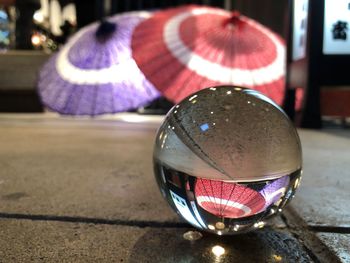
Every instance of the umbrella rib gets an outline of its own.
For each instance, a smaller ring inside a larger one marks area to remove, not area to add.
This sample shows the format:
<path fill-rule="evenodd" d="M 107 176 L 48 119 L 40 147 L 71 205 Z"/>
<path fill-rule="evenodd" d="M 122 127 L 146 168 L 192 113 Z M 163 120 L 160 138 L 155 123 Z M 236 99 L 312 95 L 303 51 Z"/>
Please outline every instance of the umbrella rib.
<path fill-rule="evenodd" d="M 111 107 L 114 113 L 115 111 L 116 113 L 116 100 L 114 92 L 114 87 L 112 86 L 110 86 L 111 93 L 110 98 L 111 96 Z"/>
<path fill-rule="evenodd" d="M 205 199 L 212 203 L 212 201 L 210 197 L 209 193 L 206 188 L 205 186 L 202 178 L 198 178 L 197 181 L 198 179 L 201 183 L 204 191 L 206 195 L 206 198 Z"/>
<path fill-rule="evenodd" d="M 92 99 L 92 106 L 91 104 L 92 108 L 91 110 L 92 114 L 90 115 L 94 116 L 96 115 L 95 111 L 96 113 L 97 103 L 98 91 L 99 87 L 97 85 L 95 86 L 94 87 L 94 95 Z"/>
<path fill-rule="evenodd" d="M 233 183 L 233 187 L 230 194 L 224 207 L 223 206 L 223 210 L 224 212 L 226 208 L 230 200 L 231 201 L 232 201 L 231 198 L 234 192 L 237 185 L 236 183 Z"/>
<path fill-rule="evenodd" d="M 223 183 L 224 182 L 220 181 L 221 186 L 220 201 L 220 216 L 223 217 L 222 202 L 223 194 L 222 196 L 223 187 Z"/>
<path fill-rule="evenodd" d="M 254 56 L 252 60 L 257 63 L 255 64 L 257 65 L 262 64 L 261 56 L 256 56 L 258 55 Z M 250 71 L 251 78 L 253 82 L 253 87 L 255 90 L 257 86 L 254 75 L 252 71 Z M 261 89 L 260 91 L 270 97 L 269 95 L 270 93 L 268 89 L 264 88 L 265 90 L 265 91 L 264 93 Z M 262 87 L 264 86 L 263 84 Z"/>
<path fill-rule="evenodd" d="M 259 208 L 260 204 L 260 200 L 262 199 L 259 198 L 252 198 L 250 204 L 253 208 L 254 206 L 257 211 L 257 212 L 261 212 L 256 208 Z M 255 194 L 259 196 L 264 200 L 264 206 L 266 202 L 264 198 L 258 193 Z"/>
<path fill-rule="evenodd" d="M 76 104 L 75 111 L 73 109 L 74 114 L 78 114 L 80 115 L 79 111 L 80 109 L 80 104 L 82 103 L 84 94 L 84 88 L 86 87 L 80 87 L 77 85 L 75 85 L 73 86 L 79 88 L 80 92 L 80 97 L 79 95 L 78 100 Z M 74 87 L 73 89 L 75 89 Z"/>
<path fill-rule="evenodd" d="M 242 36 L 241 38 L 242 32 L 238 29 L 237 28 L 236 39 L 236 45 L 233 45 L 233 52 L 236 56 L 241 54 L 240 53 L 239 50 L 241 49 L 240 47 L 242 44 Z M 248 58 L 244 57 L 245 59 L 241 59 L 243 58 L 243 56 L 238 56 L 237 61 L 237 62 L 242 68 L 247 69 L 248 69 L 247 63 L 247 59 Z M 232 79 L 234 79 L 234 76 L 231 75 Z M 247 88 L 253 88 L 253 86 L 251 86 Z M 251 71 L 249 71 L 250 76 L 251 75 Z M 238 59 L 239 57 L 239 61 Z"/>
<path fill-rule="evenodd" d="M 204 188 L 207 195 L 209 199 L 209 200 L 213 205 L 215 210 L 219 211 L 216 206 L 215 199 L 215 197 L 213 197 L 210 195 L 203 182 L 203 178 L 201 181 L 202 181 L 203 188 Z M 213 190 L 211 183 L 211 180 L 210 179 L 206 179 L 207 183 L 209 181 L 210 186 L 212 193 L 214 193 Z"/>
<path fill-rule="evenodd" d="M 130 53 L 127 55 L 131 57 L 130 47 L 128 47 L 126 43 L 123 42 L 126 40 L 119 38 L 117 40 L 112 43 L 113 47 L 116 51 L 115 54 L 118 54 L 118 58 L 119 58 L 119 54 L 121 54 L 125 55 L 125 51 L 126 52 Z M 120 60 L 116 61 L 115 65 L 120 64 L 125 61 L 118 59 Z M 124 41 L 121 41 L 122 40 Z"/>
<path fill-rule="evenodd" d="M 224 51 L 228 50 L 225 48 L 228 47 L 232 46 L 232 45 L 229 40 L 230 40 L 230 35 L 229 37 L 230 32 L 226 31 L 225 31 L 224 35 L 224 39 L 227 41 L 224 41 L 225 45 L 223 47 L 221 51 L 222 56 L 218 62 L 218 64 L 224 65 L 225 63 L 224 64 L 226 57 L 227 59 L 226 52 Z M 229 56 L 229 59 L 231 59 L 233 58 Z M 226 84 L 232 84 L 230 83 L 223 83 Z M 221 82 L 225 82 L 223 81 L 221 80 Z"/>
<path fill-rule="evenodd" d="M 119 51 L 117 45 L 118 41 L 119 42 L 116 38 L 116 40 L 110 43 L 111 47 L 108 51 L 110 55 L 109 57 L 110 61 L 113 66 L 117 65 L 121 62 L 118 61 L 119 53 Z M 117 53 L 117 57 L 116 55 Z"/>
<path fill-rule="evenodd" d="M 246 190 L 247 190 L 247 187 L 244 187 L 243 192 L 241 192 L 239 196 L 235 201 L 236 202 L 242 205 L 245 205 L 241 202 L 241 198 Z"/>
<path fill-rule="evenodd" d="M 254 198 L 250 198 L 254 195 L 258 194 L 258 192 L 255 192 L 257 191 L 251 189 L 247 186 L 246 186 L 242 194 L 241 195 L 240 199 L 243 204 L 244 201 L 244 204 L 248 204 L 248 203 L 253 207 L 255 207 L 257 206 L 253 204 L 258 204 L 259 200 L 257 199 L 255 202 Z M 247 196 L 243 199 L 241 199 L 241 198 L 243 195 L 248 189 L 251 190 L 251 191 L 248 196 Z M 254 201 L 251 203 L 249 202 Z"/>
<path fill-rule="evenodd" d="M 242 202 L 245 200 L 243 199 L 242 201 L 242 198 L 245 192 L 247 191 L 248 187 L 246 186 L 244 186 L 244 188 L 242 192 L 240 194 L 237 200 L 237 202 L 243 203 Z"/>
<path fill-rule="evenodd" d="M 51 62 L 50 64 L 47 64 L 43 67 L 47 67 L 44 72 L 43 70 L 39 76 L 38 86 L 41 96 L 45 97 L 45 93 L 49 93 L 50 96 L 51 94 L 51 90 L 49 87 L 53 82 L 51 78 L 50 79 L 49 71 L 54 70 L 55 70 L 53 66 L 51 66 Z M 57 78 L 57 75 L 54 75 L 54 78 Z M 57 90 L 55 89 L 54 89 L 55 91 Z M 54 59 L 53 61 L 55 61 Z"/>
<path fill-rule="evenodd" d="M 229 52 L 230 64 L 231 70 L 234 66 L 234 47 L 233 40 L 232 42 L 229 46 Z M 232 74 L 232 70 L 230 76 L 230 84 L 232 85 L 234 82 L 233 78 L 235 77 Z M 229 39 L 233 37 L 234 36 L 229 37 Z M 230 34 L 229 32 L 228 34 Z"/>
<path fill-rule="evenodd" d="M 49 94 L 50 100 L 50 102 L 52 98 L 56 99 L 57 98 L 60 96 L 63 91 L 63 89 L 59 89 L 55 88 L 52 90 L 51 88 L 51 91 L 49 87 L 48 89 L 46 89 Z M 55 109 L 55 107 L 52 107 L 53 110 L 58 110 L 57 109 L 57 108 Z M 54 82 L 51 83 L 52 85 Z M 51 104 L 51 103 L 52 102 L 48 103 Z M 49 84 L 50 86 L 50 82 Z M 50 107 L 51 109 L 51 106 Z"/>
<path fill-rule="evenodd" d="M 56 93 L 55 97 L 54 95 L 55 101 L 60 97 L 58 97 L 57 94 L 62 94 L 66 87 L 67 86 L 69 86 L 61 77 L 57 72 L 58 71 L 55 71 L 56 73 L 53 80 L 51 80 L 52 85 L 54 85 L 54 89 L 53 90 L 61 91 L 60 93 Z M 65 110 L 67 99 L 68 101 L 70 97 L 69 97 L 71 93 L 66 92 L 66 95 L 67 93 L 63 106 L 62 104 L 60 108 L 59 111 L 55 105 L 55 107 L 58 112 L 66 113 L 64 112 L 64 108 Z M 61 84 L 61 83 L 63 83 L 62 87 Z M 55 104 L 57 103 L 52 103 Z M 69 88 L 68 90 L 70 90 Z M 57 84 L 58 83 L 60 84 Z"/>
<path fill-rule="evenodd" d="M 237 38 L 236 45 L 232 45 L 233 47 L 232 51 L 235 55 L 236 57 L 238 53 L 239 54 L 238 50 L 238 46 L 239 46 L 241 42 L 240 31 L 238 31 L 237 36 Z M 234 77 L 234 75 L 233 77 L 231 73 L 232 80 Z M 238 58 L 239 58 L 238 56 L 237 60 L 238 62 Z"/>
<path fill-rule="evenodd" d="M 115 41 L 114 41 L 110 43 L 111 45 L 111 49 L 108 49 L 107 50 L 110 54 L 109 58 L 112 60 L 112 65 L 116 66 L 117 65 L 121 64 L 121 60 L 117 60 L 117 57 L 115 57 L 115 54 L 123 53 L 120 51 L 124 49 L 121 47 L 120 49 L 118 48 L 121 43 L 122 45 L 122 41 L 116 41 L 120 39 L 116 37 Z M 118 110 L 116 106 L 118 100 L 117 99 L 119 95 L 117 92 L 117 88 L 116 90 L 114 85 L 108 84 L 112 86 L 110 87 L 111 91 L 110 91 L 112 99 L 111 101 L 112 105 L 111 107 L 112 111 L 110 112 L 118 112 Z M 118 37 L 121 33 L 120 30 L 119 32 L 118 30 Z M 117 75 L 120 73 L 116 71 L 115 74 Z M 118 86 L 120 86 L 120 83 L 118 83 Z M 113 53 L 112 50 L 110 50 L 113 49 L 114 51 Z"/>
<path fill-rule="evenodd" d="M 216 199 L 215 201 L 216 197 L 214 195 L 213 199 L 214 197 L 214 206 L 217 212 L 218 210 L 220 216 L 220 206 L 219 208 L 215 205 L 218 205 L 216 203 Z M 212 180 L 208 180 L 210 185 L 211 190 L 213 194 L 216 194 L 214 191 L 212 184 Z"/>
<path fill-rule="evenodd" d="M 68 106 L 72 99 L 72 95 L 74 91 L 74 86 L 76 85 L 73 85 L 73 87 L 71 87 L 69 94 L 67 97 L 67 101 L 66 99 L 65 103 L 60 112 L 63 113 L 65 113 L 68 107 Z M 63 85 L 65 86 L 68 84 Z"/>
<path fill-rule="evenodd" d="M 45 64 L 43 68 L 39 74 L 39 76 L 38 85 L 41 91 L 45 91 L 48 87 L 48 84 L 51 83 L 52 83 L 52 79 L 50 77 L 50 71 L 52 71 L 56 69 L 50 64 L 55 64 L 53 63 L 49 63 L 51 60 Z M 55 61 L 53 58 L 52 62 L 53 61 L 54 63 Z"/>
<path fill-rule="evenodd" d="M 92 43 L 92 45 L 89 49 L 89 52 L 83 56 L 81 56 L 81 50 L 86 50 L 84 49 L 78 49 L 78 52 L 74 52 L 78 57 L 78 61 L 84 65 L 89 65 L 89 63 L 91 67 L 91 60 L 95 59 L 95 60 L 99 60 L 98 58 L 99 53 L 95 51 L 98 50 L 98 47 L 96 47 L 96 43 L 93 41 L 89 39 L 84 41 Z M 84 36 L 86 36 L 86 32 L 77 42 L 75 45 L 81 41 L 82 41 Z M 67 55 L 69 60 L 69 56 L 72 51 L 72 47 L 68 52 Z"/>

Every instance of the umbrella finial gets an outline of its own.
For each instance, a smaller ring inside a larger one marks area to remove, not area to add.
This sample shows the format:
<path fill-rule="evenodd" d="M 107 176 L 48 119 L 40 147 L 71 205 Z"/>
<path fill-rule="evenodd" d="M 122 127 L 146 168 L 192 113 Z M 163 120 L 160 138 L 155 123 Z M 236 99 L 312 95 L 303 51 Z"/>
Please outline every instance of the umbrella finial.
<path fill-rule="evenodd" d="M 231 17 L 229 19 L 229 23 L 236 24 L 234 23 L 240 22 L 240 17 L 241 15 L 239 11 L 235 10 L 231 12 Z"/>
<path fill-rule="evenodd" d="M 227 26 L 238 26 L 242 24 L 241 15 L 239 11 L 235 10 L 231 12 L 231 16 L 225 21 L 224 25 Z"/>
<path fill-rule="evenodd" d="M 95 35 L 98 40 L 102 42 L 106 41 L 116 30 L 117 29 L 117 25 L 114 23 L 109 22 L 105 20 L 101 22 L 96 31 Z"/>

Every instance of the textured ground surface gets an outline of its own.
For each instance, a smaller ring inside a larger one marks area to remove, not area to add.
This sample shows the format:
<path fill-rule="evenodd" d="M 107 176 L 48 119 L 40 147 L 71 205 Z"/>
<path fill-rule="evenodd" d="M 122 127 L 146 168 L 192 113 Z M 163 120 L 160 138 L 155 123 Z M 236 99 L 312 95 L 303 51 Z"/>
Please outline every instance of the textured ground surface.
<path fill-rule="evenodd" d="M 159 123 L 152 118 L 146 123 L 129 123 L 124 120 L 141 121 L 137 118 L 127 116 L 116 120 L 106 119 L 64 119 L 49 115 L 4 115 L 0 116 L 0 262 L 193 262 L 326 262 L 330 258 L 336 262 L 350 262 L 349 252 L 350 248 L 350 207 L 348 202 L 350 189 L 349 159 L 350 153 L 350 131 L 338 130 L 310 131 L 300 130 L 304 153 L 304 173 L 302 185 L 291 205 L 285 212 L 283 218 L 288 227 L 280 220 L 265 230 L 247 235 L 221 238 L 204 234 L 203 238 L 196 241 L 185 240 L 182 235 L 191 228 L 177 218 L 162 199 L 153 177 L 151 158 L 154 136 Z M 220 245 L 226 249 L 225 255 L 218 258 L 210 251 L 214 245 Z"/>

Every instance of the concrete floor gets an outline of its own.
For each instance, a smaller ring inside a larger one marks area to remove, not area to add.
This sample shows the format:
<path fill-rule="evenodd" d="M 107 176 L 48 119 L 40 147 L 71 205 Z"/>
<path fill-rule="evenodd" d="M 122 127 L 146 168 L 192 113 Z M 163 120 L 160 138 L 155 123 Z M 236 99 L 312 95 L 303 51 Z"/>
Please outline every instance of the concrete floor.
<path fill-rule="evenodd" d="M 178 218 L 163 200 L 153 178 L 152 163 L 152 150 L 155 133 L 160 124 L 161 118 L 143 118 L 127 114 L 111 118 L 85 119 L 63 118 L 48 114 L 21 115 L 0 114 L 0 262 L 314 262 L 350 262 L 350 205 L 348 201 L 350 189 L 350 130 L 299 131 L 302 140 L 304 156 L 304 173 L 302 185 L 295 198 L 280 218 L 275 219 L 265 230 L 240 236 L 220 237 L 205 234 L 197 241 L 184 240 L 183 234 L 192 228 Z M 226 249 L 226 253 L 218 258 L 211 253 L 211 248 L 218 244 Z"/>

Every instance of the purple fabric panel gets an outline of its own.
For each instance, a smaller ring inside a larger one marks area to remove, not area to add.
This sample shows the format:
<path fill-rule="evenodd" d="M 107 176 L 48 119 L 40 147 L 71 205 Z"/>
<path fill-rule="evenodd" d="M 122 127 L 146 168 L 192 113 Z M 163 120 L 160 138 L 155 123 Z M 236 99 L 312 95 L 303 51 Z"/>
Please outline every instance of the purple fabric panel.
<path fill-rule="evenodd" d="M 52 110 L 62 114 L 77 115 L 95 115 L 109 113 L 121 112 L 142 106 L 159 96 L 158 92 L 144 77 L 139 71 L 137 67 L 130 69 L 134 71 L 130 78 L 126 78 L 124 81 L 116 83 L 109 83 L 101 85 L 78 85 L 65 81 L 59 74 L 56 69 L 55 65 L 57 53 L 46 63 L 40 73 L 39 78 L 38 90 L 43 104 Z"/>
<path fill-rule="evenodd" d="M 75 66 L 84 69 L 100 69 L 109 67 L 120 63 L 127 58 L 130 58 L 131 54 L 130 45 L 130 41 L 134 27 L 144 19 L 139 17 L 132 17 L 124 16 L 126 17 L 112 18 L 108 20 L 111 22 L 116 22 L 118 26 L 116 30 L 106 42 L 99 42 L 94 35 L 98 27 L 98 24 L 89 25 L 87 30 L 74 44 L 69 51 L 68 56 L 70 62 Z"/>
<path fill-rule="evenodd" d="M 265 199 L 266 200 L 266 204 L 265 207 L 267 207 L 276 202 L 280 199 L 283 193 L 279 193 L 274 195 L 273 194 L 277 191 L 288 186 L 290 180 L 288 175 L 286 176 L 285 176 L 275 180 L 263 188 L 260 192 Z"/>

